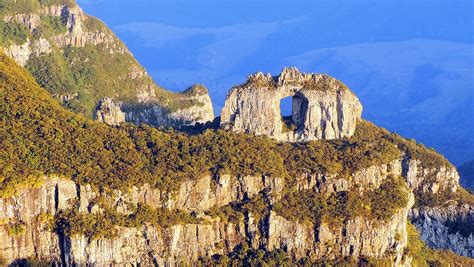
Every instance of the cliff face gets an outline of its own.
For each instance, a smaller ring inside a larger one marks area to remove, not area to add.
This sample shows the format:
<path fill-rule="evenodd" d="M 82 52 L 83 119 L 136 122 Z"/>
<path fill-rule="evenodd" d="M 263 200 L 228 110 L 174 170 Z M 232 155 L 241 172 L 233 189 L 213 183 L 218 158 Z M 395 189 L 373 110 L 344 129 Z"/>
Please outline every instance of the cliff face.
<path fill-rule="evenodd" d="M 410 213 L 410 217 L 414 224 L 421 233 L 421 238 L 431 247 L 439 249 L 449 249 L 460 255 L 474 258 L 474 236 L 473 232 L 474 220 L 474 207 L 470 204 L 460 204 L 462 205 L 447 204 L 446 206 L 440 207 L 426 207 L 414 208 Z"/>
<path fill-rule="evenodd" d="M 356 96 L 340 82 L 333 78 L 325 75 L 309 74 L 300 73 L 296 68 L 285 68 L 279 76 L 274 78 L 269 74 L 258 73 L 250 76 L 246 84 L 233 88 L 228 95 L 221 116 L 221 125 L 225 128 L 240 132 L 252 133 L 258 135 L 267 135 L 281 141 L 288 141 L 292 142 L 322 139 L 338 139 L 352 136 L 356 127 L 357 120 L 361 118 L 362 106 Z M 285 122 L 281 115 L 280 108 L 280 99 L 292 96 L 293 106 L 291 119 Z"/>
<path fill-rule="evenodd" d="M 118 125 L 123 122 L 125 122 L 125 113 L 122 112 L 120 108 L 112 99 L 108 98 L 105 98 L 100 101 L 98 106 L 96 110 L 96 116 L 97 120 L 113 126 Z"/>
<path fill-rule="evenodd" d="M 214 114 L 211 100 L 207 88 L 201 85 L 195 85 L 183 92 L 183 107 L 164 108 L 159 106 L 146 104 L 146 101 L 138 106 L 128 105 L 125 103 L 123 108 L 126 113 L 126 120 L 137 124 L 144 123 L 157 126 L 170 126 L 178 128 L 182 126 L 189 126 L 194 125 L 197 123 L 205 124 L 207 122 L 212 122 L 214 119 Z"/>
<path fill-rule="evenodd" d="M 408 203 L 386 221 L 357 217 L 335 225 L 327 222 L 318 225 L 288 220 L 272 210 L 270 203 L 277 203 L 283 194 L 285 179 L 253 176 L 238 177 L 223 175 L 215 181 L 208 176 L 184 182 L 176 193 L 170 194 L 146 186 L 133 188 L 128 192 L 115 191 L 107 194 L 96 192 L 89 185 L 81 186 L 67 179 L 55 177 L 45 177 L 45 183 L 37 188 L 24 191 L 13 197 L 0 200 L 0 220 L 5 223 L 0 229 L 0 250 L 8 262 L 23 258 L 33 257 L 46 262 L 61 262 L 65 264 L 87 264 L 98 265 L 121 264 L 144 264 L 173 265 L 182 262 L 195 262 L 201 257 L 210 257 L 215 254 L 226 254 L 232 252 L 237 246 L 247 242 L 253 248 L 263 248 L 269 251 L 284 249 L 293 257 L 332 260 L 347 257 L 389 257 L 399 266 L 410 260 L 403 253 L 407 245 L 406 233 L 407 215 L 414 201 L 411 194 Z M 51 230 L 48 219 L 58 214 L 61 210 L 76 209 L 79 213 L 90 214 L 100 212 L 101 208 L 96 199 L 101 196 L 111 200 L 110 207 L 123 214 L 127 214 L 130 204 L 144 203 L 153 207 L 192 212 L 204 221 L 196 224 L 178 224 L 164 228 L 151 224 L 145 224 L 137 228 L 117 227 L 117 237 L 92 239 L 82 235 L 67 236 L 63 233 Z M 296 180 L 301 191 L 314 190 L 328 195 L 339 191 L 376 189 L 388 176 L 402 173 L 400 162 L 396 161 L 387 166 L 375 166 L 352 175 L 354 182 L 342 182 L 334 176 L 303 175 Z M 263 194 L 268 199 L 267 210 L 262 213 L 249 212 L 237 220 L 229 221 L 206 212 L 220 208 L 232 203 L 239 203 Z M 22 224 L 24 231 L 12 235 L 11 230 L 14 224 Z M 367 174 L 375 175 L 368 178 Z"/>
<path fill-rule="evenodd" d="M 156 126 L 175 126 L 190 125 L 199 122 L 203 123 L 214 120 L 211 101 L 206 91 L 200 97 L 190 96 L 185 93 L 172 93 L 156 85 L 146 71 L 139 64 L 124 44 L 115 36 L 113 32 L 97 19 L 89 16 L 83 12 L 81 8 L 72 1 L 55 1 L 46 3 L 30 0 L 19 3 L 8 0 L 0 10 L 0 26 L 7 35 L 0 39 L 0 45 L 8 55 L 31 72 L 38 82 L 70 109 L 91 116 L 95 115 L 95 108 L 103 98 L 112 98 L 127 115 L 127 120 L 137 123 L 152 123 Z M 133 109 L 121 108 L 133 106 Z"/>
<path fill-rule="evenodd" d="M 431 247 L 438 249 L 448 249 L 453 251 L 460 255 L 474 258 L 474 205 L 469 194 L 458 199 L 450 198 L 450 195 L 462 189 L 459 184 L 459 176 L 456 170 L 453 166 L 432 167 L 424 167 L 420 166 L 421 161 L 413 160 L 406 160 L 405 164 L 407 181 L 412 188 L 420 195 L 429 195 L 433 198 L 442 198 L 438 203 L 431 204 L 422 202 L 410 211 L 409 218 L 420 232 L 422 240 Z"/>

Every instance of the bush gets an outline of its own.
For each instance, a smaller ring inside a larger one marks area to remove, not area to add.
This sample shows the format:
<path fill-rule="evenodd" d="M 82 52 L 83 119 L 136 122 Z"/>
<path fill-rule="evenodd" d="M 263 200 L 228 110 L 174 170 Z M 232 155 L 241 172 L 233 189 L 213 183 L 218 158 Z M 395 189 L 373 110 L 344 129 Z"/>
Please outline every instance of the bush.
<path fill-rule="evenodd" d="M 20 45 L 25 43 L 28 39 L 30 36 L 30 32 L 28 28 L 21 24 L 14 22 L 8 22 L 0 21 L 0 30 L 1 34 L 0 39 L 0 45 L 4 46 L 8 46 L 14 44 Z"/>
<path fill-rule="evenodd" d="M 22 235 L 26 232 L 26 227 L 24 223 L 20 221 L 13 221 L 6 225 L 8 234 L 9 236 L 16 237 Z"/>

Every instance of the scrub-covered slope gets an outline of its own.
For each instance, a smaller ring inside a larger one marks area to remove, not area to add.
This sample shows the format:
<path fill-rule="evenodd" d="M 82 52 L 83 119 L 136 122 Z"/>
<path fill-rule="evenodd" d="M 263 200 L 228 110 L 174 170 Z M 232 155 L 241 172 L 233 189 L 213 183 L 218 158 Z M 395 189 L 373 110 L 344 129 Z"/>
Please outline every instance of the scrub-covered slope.
<path fill-rule="evenodd" d="M 421 215 L 421 209 L 438 208 L 445 211 L 445 205 L 470 205 L 469 196 L 459 187 L 455 171 L 447 161 L 434 152 L 364 121 L 359 121 L 355 134 L 347 139 L 314 141 L 307 143 L 279 143 L 266 137 L 209 129 L 200 134 L 189 135 L 172 131 L 165 132 L 146 126 L 123 125 L 119 127 L 111 127 L 63 109 L 47 92 L 39 87 L 29 73 L 2 54 L 0 58 L 0 210 L 0 257 L 7 263 L 26 259 L 49 263 L 106 265 L 115 264 L 177 264 L 181 262 L 227 263 L 231 261 L 240 264 L 261 262 L 276 263 L 370 262 L 376 264 L 391 262 L 397 264 L 439 262 L 471 263 L 468 259 L 433 251 L 423 246 L 407 220 L 413 204 Z M 460 218 L 450 233 L 464 235 L 468 230 Z M 423 218 L 412 215 L 420 222 Z"/>
<path fill-rule="evenodd" d="M 40 85 L 51 93 L 68 108 L 92 117 L 100 99 L 108 97 L 119 103 L 126 115 L 127 121 L 145 122 L 159 126 L 177 126 L 210 121 L 214 119 L 211 102 L 205 87 L 194 87 L 181 93 L 173 93 L 156 85 L 146 71 L 134 58 L 125 46 L 106 25 L 97 19 L 87 15 L 71 0 L 40 1 L 36 0 L 0 0 L 0 7 L 0 47 L 19 64 L 26 67 Z"/>

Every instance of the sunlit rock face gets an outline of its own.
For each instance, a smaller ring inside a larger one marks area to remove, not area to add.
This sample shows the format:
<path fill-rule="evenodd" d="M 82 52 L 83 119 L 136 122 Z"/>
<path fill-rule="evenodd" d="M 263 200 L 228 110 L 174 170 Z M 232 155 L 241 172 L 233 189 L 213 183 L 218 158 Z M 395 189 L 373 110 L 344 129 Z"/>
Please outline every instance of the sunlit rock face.
<path fill-rule="evenodd" d="M 245 84 L 233 88 L 228 95 L 221 116 L 221 127 L 239 132 L 252 133 L 256 135 L 267 135 L 280 141 L 297 142 L 324 139 L 338 139 L 352 136 L 356 128 L 357 121 L 361 118 L 362 106 L 357 97 L 341 82 L 332 77 L 321 74 L 307 74 L 299 72 L 297 68 L 285 68 L 278 77 L 273 77 L 269 74 L 257 73 L 250 76 Z M 280 109 L 280 100 L 292 96 L 292 115 L 288 118 L 283 118 Z"/>
<path fill-rule="evenodd" d="M 110 98 L 105 98 L 101 100 L 100 100 L 99 104 L 96 110 L 96 116 L 97 120 L 113 126 L 118 125 L 123 122 L 125 122 L 125 113 L 123 113 L 118 105 Z"/>

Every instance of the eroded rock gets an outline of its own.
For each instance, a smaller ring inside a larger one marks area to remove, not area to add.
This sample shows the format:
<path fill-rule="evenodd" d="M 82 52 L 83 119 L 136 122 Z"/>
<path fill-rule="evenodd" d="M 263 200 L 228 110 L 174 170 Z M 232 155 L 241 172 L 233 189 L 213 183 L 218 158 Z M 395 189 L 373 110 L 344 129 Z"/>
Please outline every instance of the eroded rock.
<path fill-rule="evenodd" d="M 320 74 L 307 74 L 301 73 L 295 68 L 285 68 L 279 76 L 273 77 L 269 74 L 258 73 L 250 76 L 245 84 L 233 88 L 228 95 L 221 116 L 221 127 L 236 131 L 269 136 L 281 141 L 295 142 L 322 139 L 338 139 L 352 136 L 355 130 L 357 122 L 361 117 L 362 106 L 357 97 L 341 82 L 329 76 Z M 289 96 L 293 97 L 292 116 L 284 122 L 280 110 L 280 100 Z"/>
<path fill-rule="evenodd" d="M 106 97 L 102 99 L 99 103 L 98 107 L 96 109 L 96 116 L 97 120 L 113 126 L 118 125 L 121 123 L 125 122 L 125 113 L 121 111 L 120 106 L 115 103 L 111 98 Z"/>

